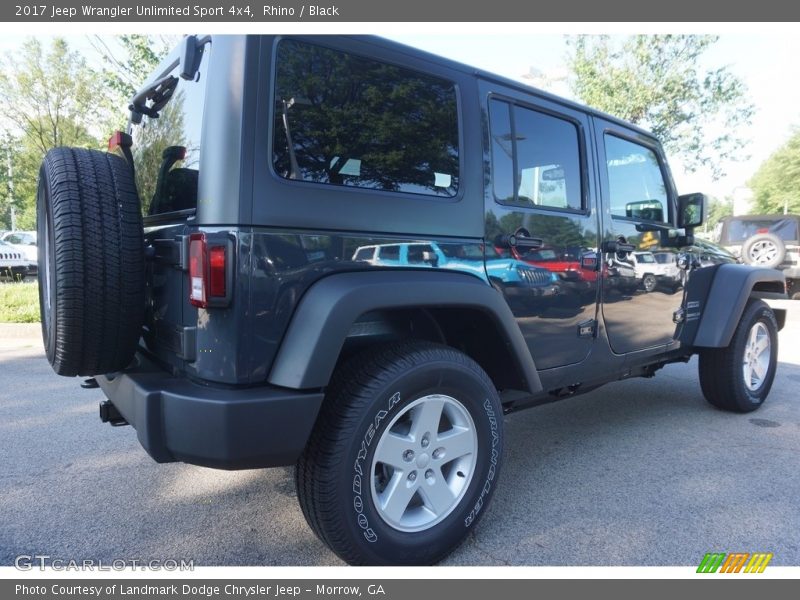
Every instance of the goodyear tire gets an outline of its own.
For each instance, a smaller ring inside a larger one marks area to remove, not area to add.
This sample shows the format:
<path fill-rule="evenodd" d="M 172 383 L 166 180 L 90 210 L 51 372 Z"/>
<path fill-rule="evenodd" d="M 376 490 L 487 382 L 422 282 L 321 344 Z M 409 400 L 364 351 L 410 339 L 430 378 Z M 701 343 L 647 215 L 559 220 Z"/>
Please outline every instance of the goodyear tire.
<path fill-rule="evenodd" d="M 306 520 L 319 538 L 347 563 L 363 565 L 407 565 L 436 563 L 458 546 L 483 515 L 497 484 L 502 453 L 502 410 L 496 390 L 486 374 L 472 359 L 449 347 L 426 342 L 410 341 L 372 349 L 347 361 L 335 374 L 309 442 L 296 467 L 296 483 L 299 501 Z"/>
<path fill-rule="evenodd" d="M 132 361 L 144 319 L 144 264 L 142 220 L 139 201 L 132 175 L 127 163 L 117 156 L 87 149 L 57 148 L 47 153 L 40 169 L 37 197 L 37 229 L 40 242 L 38 271 L 41 324 L 47 358 L 57 374 L 69 376 L 87 376 L 120 370 Z"/>
<path fill-rule="evenodd" d="M 709 403 L 723 410 L 744 413 L 753 411 L 761 406 L 769 393 L 774 379 L 777 364 L 778 344 L 778 329 L 774 314 L 767 304 L 760 300 L 751 300 L 746 307 L 729 345 L 724 348 L 703 349 L 699 358 L 699 372 L 702 391 Z"/>

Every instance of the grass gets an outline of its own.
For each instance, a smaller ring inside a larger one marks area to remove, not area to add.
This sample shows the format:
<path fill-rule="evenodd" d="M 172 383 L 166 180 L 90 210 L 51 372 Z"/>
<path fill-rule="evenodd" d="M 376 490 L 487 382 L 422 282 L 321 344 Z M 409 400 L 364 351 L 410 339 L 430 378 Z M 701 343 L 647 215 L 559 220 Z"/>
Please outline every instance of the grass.
<path fill-rule="evenodd" d="M 13 282 L 5 280 L 0 283 L 0 323 L 35 323 L 40 321 L 38 293 L 38 285 L 37 281 Z"/>

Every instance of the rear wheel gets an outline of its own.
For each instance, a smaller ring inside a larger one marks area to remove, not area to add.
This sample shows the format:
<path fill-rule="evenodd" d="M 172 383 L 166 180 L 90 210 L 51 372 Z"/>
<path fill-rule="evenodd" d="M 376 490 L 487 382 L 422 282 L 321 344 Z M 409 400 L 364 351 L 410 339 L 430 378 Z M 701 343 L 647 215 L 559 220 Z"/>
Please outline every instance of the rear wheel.
<path fill-rule="evenodd" d="M 743 413 L 755 410 L 762 405 L 771 388 L 776 370 L 778 346 L 777 323 L 774 314 L 767 304 L 759 300 L 752 300 L 747 305 L 729 345 L 725 348 L 704 349 L 700 354 L 699 369 L 701 387 L 705 397 L 713 405 L 724 410 Z"/>
<path fill-rule="evenodd" d="M 46 154 L 40 170 L 37 198 L 37 225 L 40 248 L 38 270 L 41 322 L 46 355 L 56 373 L 69 376 L 102 374 L 122 369 L 132 361 L 144 319 L 144 267 L 143 232 L 139 201 L 129 166 L 123 159 L 114 155 L 84 149 L 56 148 Z"/>
<path fill-rule="evenodd" d="M 296 484 L 301 507 L 310 527 L 333 551 L 350 564 L 387 565 L 431 564 L 439 561 L 459 544 L 482 515 L 496 486 L 502 451 L 502 411 L 496 389 L 481 368 L 467 356 L 451 348 L 426 342 L 410 341 L 372 349 L 348 361 L 335 374 L 307 448 L 296 466 Z"/>

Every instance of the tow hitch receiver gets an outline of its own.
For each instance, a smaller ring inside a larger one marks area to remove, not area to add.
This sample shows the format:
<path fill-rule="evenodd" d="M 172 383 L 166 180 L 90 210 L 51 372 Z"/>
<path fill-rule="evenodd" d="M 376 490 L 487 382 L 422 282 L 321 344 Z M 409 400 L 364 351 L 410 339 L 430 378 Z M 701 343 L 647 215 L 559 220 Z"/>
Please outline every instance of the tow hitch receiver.
<path fill-rule="evenodd" d="M 111 402 L 106 400 L 99 404 L 99 413 L 101 421 L 105 423 L 110 423 L 113 427 L 129 425 L 128 423 L 115 406 Z"/>

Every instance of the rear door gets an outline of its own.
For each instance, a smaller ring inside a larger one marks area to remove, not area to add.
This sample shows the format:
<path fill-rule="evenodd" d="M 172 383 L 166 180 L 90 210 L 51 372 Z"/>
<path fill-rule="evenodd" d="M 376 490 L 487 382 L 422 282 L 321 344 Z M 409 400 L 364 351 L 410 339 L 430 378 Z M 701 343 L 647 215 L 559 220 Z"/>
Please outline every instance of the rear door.
<path fill-rule="evenodd" d="M 481 82 L 480 87 L 487 123 L 487 160 L 490 176 L 486 191 L 486 240 L 505 257 L 518 260 L 520 267 L 529 269 L 538 281 L 539 274 L 555 275 L 555 289 L 536 285 L 505 287 L 504 291 L 539 369 L 547 369 L 581 362 L 588 356 L 594 340 L 597 294 L 596 254 L 598 242 L 598 215 L 592 208 L 595 183 L 592 164 L 589 120 L 585 114 L 527 93 L 490 82 Z"/>

